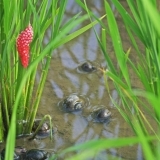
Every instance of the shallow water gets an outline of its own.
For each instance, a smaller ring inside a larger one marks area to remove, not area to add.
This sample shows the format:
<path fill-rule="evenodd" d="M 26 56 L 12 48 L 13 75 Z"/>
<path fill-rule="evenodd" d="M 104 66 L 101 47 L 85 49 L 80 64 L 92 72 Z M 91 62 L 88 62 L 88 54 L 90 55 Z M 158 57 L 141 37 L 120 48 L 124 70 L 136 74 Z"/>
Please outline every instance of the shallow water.
<path fill-rule="evenodd" d="M 101 66 L 105 67 L 107 66 L 99 47 L 95 36 L 93 30 L 89 30 L 89 31 L 63 46 L 62 46 L 54 51 L 53 52 L 50 69 L 45 86 L 37 116 L 37 118 L 42 118 L 46 114 L 51 114 L 54 127 L 57 127 L 57 131 L 54 135 L 52 143 L 48 137 L 48 139 L 28 141 L 27 138 L 17 140 L 17 145 L 25 146 L 28 149 L 35 148 L 39 148 L 47 150 L 51 152 L 56 152 L 67 147 L 87 141 L 93 139 L 106 138 L 127 137 L 133 135 L 133 133 L 118 111 L 113 105 L 110 99 L 104 84 L 103 76 L 101 72 L 95 72 L 91 74 L 85 74 L 77 72 L 77 68 L 83 61 L 89 60 L 97 63 Z M 82 112 L 72 113 L 65 113 L 59 109 L 58 104 L 62 99 L 73 93 L 75 93 L 86 96 L 89 99 L 90 103 L 87 107 L 83 108 Z M 110 149 L 103 152 L 95 157 L 96 160 L 106 160 L 109 155 L 112 155 L 120 158 L 129 160 L 133 159 L 142 160 L 142 154 L 141 147 L 138 145 L 135 146 L 125 147 L 117 149 Z M 91 121 L 89 116 L 95 107 L 100 105 L 106 106 L 111 113 L 112 113 L 110 123 L 95 123 Z M 69 0 L 66 15 L 67 20 L 81 10 L 73 1 Z M 92 9 L 98 15 L 103 15 L 103 1 L 91 1 L 89 5 Z M 130 45 L 127 40 L 125 34 L 124 28 L 118 15 L 115 11 L 120 28 L 124 43 L 124 48 L 128 49 Z M 113 99 L 120 103 L 120 100 L 116 91 L 112 83 L 110 81 L 110 88 L 111 94 Z M 112 56 L 113 52 L 112 45 L 108 42 L 108 49 Z M 95 27 L 98 33 L 100 33 L 100 28 L 97 24 Z M 39 78 L 39 71 L 37 74 L 37 82 Z M 46 39 L 47 42 L 47 36 Z"/>

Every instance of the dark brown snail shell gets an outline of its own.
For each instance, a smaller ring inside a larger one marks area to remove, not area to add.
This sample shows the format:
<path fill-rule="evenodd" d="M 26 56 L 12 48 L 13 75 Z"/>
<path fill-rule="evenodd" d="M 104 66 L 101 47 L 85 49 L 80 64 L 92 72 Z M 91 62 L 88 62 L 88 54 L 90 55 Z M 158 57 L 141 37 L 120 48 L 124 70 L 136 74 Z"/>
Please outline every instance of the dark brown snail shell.
<path fill-rule="evenodd" d="M 50 125 L 46 122 L 44 122 L 38 131 L 36 135 L 37 138 L 45 138 L 49 136 L 50 134 L 51 128 L 50 130 Z M 41 121 L 42 120 L 35 120 L 34 124 L 32 128 L 32 132 L 35 132 L 39 125 Z"/>
<path fill-rule="evenodd" d="M 90 73 L 97 70 L 97 69 L 92 63 L 88 62 L 84 62 L 81 66 L 82 71 Z"/>
<path fill-rule="evenodd" d="M 82 100 L 76 95 L 71 95 L 65 99 L 64 100 L 62 104 L 62 106 L 63 110 L 67 112 L 71 112 L 80 111 L 83 107 L 83 100 Z"/>
<path fill-rule="evenodd" d="M 28 150 L 25 155 L 24 158 L 26 160 L 44 160 L 48 158 L 48 152 L 47 152 L 43 150 L 35 149 L 30 149 L 32 150 Z"/>
<path fill-rule="evenodd" d="M 98 109 L 94 111 L 93 112 L 91 115 L 93 119 L 97 122 L 106 122 L 110 119 L 111 115 L 111 113 L 108 109 L 104 108 L 99 108 L 101 109 Z"/>

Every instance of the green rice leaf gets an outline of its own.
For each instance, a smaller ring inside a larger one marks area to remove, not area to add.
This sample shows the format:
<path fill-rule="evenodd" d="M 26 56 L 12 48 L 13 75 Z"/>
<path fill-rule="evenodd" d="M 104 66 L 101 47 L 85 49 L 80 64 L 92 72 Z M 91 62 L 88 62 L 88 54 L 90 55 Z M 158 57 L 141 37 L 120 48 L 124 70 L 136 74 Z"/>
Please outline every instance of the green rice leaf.
<path fill-rule="evenodd" d="M 61 155 L 65 154 L 69 152 L 78 151 L 78 154 L 74 155 L 70 158 L 67 159 L 70 160 L 78 160 L 83 159 L 92 158 L 96 155 L 94 154 L 97 153 L 105 149 L 121 147 L 125 146 L 130 145 L 136 144 L 140 142 L 140 139 L 137 137 L 129 137 L 131 138 L 127 138 L 109 139 L 104 139 L 94 140 L 87 142 L 86 142 L 82 144 L 76 145 L 72 147 L 70 147 L 59 153 Z M 145 137 L 147 141 L 155 139 L 155 137 Z"/>
<path fill-rule="evenodd" d="M 124 78 L 125 79 L 127 84 L 130 86 L 130 82 L 128 72 L 128 70 L 125 59 L 125 54 L 123 50 L 121 39 L 119 33 L 117 24 L 111 9 L 109 6 L 109 5 L 105 0 L 105 9 L 106 11 L 108 24 L 110 33 L 116 56 L 118 60 L 118 64 L 120 68 Z"/>

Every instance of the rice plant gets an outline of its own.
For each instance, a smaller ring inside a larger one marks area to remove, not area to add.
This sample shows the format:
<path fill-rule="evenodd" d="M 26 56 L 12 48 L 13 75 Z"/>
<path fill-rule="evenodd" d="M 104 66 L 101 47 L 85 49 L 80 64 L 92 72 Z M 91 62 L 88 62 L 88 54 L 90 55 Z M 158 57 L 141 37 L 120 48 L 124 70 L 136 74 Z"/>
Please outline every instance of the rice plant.
<path fill-rule="evenodd" d="M 146 159 L 158 159 L 160 155 L 158 154 L 158 150 L 160 142 L 159 129 L 155 128 L 146 117 L 145 113 L 150 114 L 156 125 L 159 127 L 160 122 L 159 119 L 159 111 L 158 107 L 160 103 L 159 68 L 160 60 L 159 56 L 160 52 L 159 47 L 159 33 L 160 31 L 157 22 L 160 18 L 157 3 L 158 2 L 149 0 L 144 2 L 143 0 L 127 0 L 131 15 L 128 12 L 121 4 L 118 0 L 112 0 L 116 8 L 120 14 L 123 20 L 124 24 L 126 28 L 126 32 L 130 38 L 132 46 L 130 46 L 135 49 L 134 55 L 139 58 L 137 62 L 130 56 L 132 48 L 128 48 L 127 52 L 123 50 L 123 42 L 121 39 L 117 23 L 113 13 L 107 1 L 104 1 L 105 10 L 107 15 L 107 26 L 103 25 L 102 28 L 102 36 L 101 38 L 96 34 L 98 41 L 107 63 L 108 64 L 107 69 L 104 73 L 104 77 L 112 80 L 119 95 L 121 100 L 122 106 L 120 106 L 111 98 L 114 104 L 117 108 L 126 121 L 133 130 L 135 136 L 139 138 L 139 142 L 143 149 L 144 155 Z M 108 52 L 106 45 L 106 40 L 107 36 L 110 36 L 112 41 L 113 46 L 117 65 L 113 63 Z M 135 75 L 142 84 L 142 88 L 134 87 L 132 81 L 129 69 L 130 68 L 133 70 Z M 151 136 L 155 136 L 157 142 L 155 145 L 155 141 L 148 141 L 147 138 Z M 140 47 L 136 40 L 137 36 L 141 42 L 144 46 L 144 49 L 140 48 Z M 106 87 L 109 92 L 109 86 L 106 79 Z"/>
<path fill-rule="evenodd" d="M 76 26 L 88 18 L 87 15 L 80 16 L 79 12 L 65 24 L 62 23 L 65 10 L 67 4 L 67 0 L 60 0 L 51 1 L 45 0 L 41 2 L 37 0 L 19 1 L 8 1 L 2 0 L 0 3 L 1 12 L 0 16 L 1 16 L 0 40 L 1 44 L 0 46 L 1 50 L 0 61 L 0 141 L 4 142 L 7 136 L 5 159 L 13 159 L 13 154 L 15 143 L 15 138 L 18 136 L 31 133 L 32 127 L 35 119 L 46 78 L 50 64 L 52 54 L 54 49 L 60 46 L 81 34 L 97 23 L 96 21 L 72 33 L 67 34 Z M 35 78 L 38 65 L 41 72 L 40 80 L 37 88 L 35 88 Z M 50 38 L 48 42 L 44 42 L 45 33 L 50 30 Z M 46 115 L 51 120 L 50 117 Z"/>

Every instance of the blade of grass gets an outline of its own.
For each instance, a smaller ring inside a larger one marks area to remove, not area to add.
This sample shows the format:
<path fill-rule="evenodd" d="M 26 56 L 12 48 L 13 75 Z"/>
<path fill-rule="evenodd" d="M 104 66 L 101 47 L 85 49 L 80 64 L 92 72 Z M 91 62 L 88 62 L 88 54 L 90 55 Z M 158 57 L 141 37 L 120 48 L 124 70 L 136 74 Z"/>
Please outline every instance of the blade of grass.
<path fill-rule="evenodd" d="M 148 1 L 142 0 L 143 5 L 144 5 L 146 10 L 147 10 L 148 15 L 152 21 L 153 25 L 155 28 L 157 32 L 158 36 L 159 38 L 160 36 L 159 22 L 158 24 L 159 20 L 160 22 L 160 17 L 158 12 L 155 8 L 155 5 L 152 5 L 156 3 L 154 2 L 153 4 L 153 1 L 146 0 Z"/>
<path fill-rule="evenodd" d="M 132 30 L 136 35 L 137 36 L 142 40 L 140 41 L 144 41 L 143 38 L 143 37 L 139 29 L 134 21 L 129 14 L 120 3 L 120 2 L 116 0 L 112 0 L 112 1 L 116 7 L 116 8 L 121 15 L 125 24 L 131 28 Z M 128 0 L 128 4 L 130 2 L 130 3 L 134 1 L 129 1 Z M 131 6 L 134 6 L 133 2 Z M 132 9 L 132 13 L 134 10 L 135 9 Z M 137 14 L 133 14 L 136 16 L 137 16 Z"/>
<path fill-rule="evenodd" d="M 91 23 L 82 28 L 77 31 L 75 31 L 75 32 L 70 34 L 67 36 L 66 37 L 66 38 L 61 40 L 60 42 L 56 44 L 56 47 L 61 46 L 61 45 L 66 43 L 76 37 L 83 33 L 94 26 L 94 25 L 98 24 L 98 21 L 94 20 L 96 21 L 94 21 Z M 105 16 L 105 15 L 99 18 L 101 21 Z"/>
<path fill-rule="evenodd" d="M 2 115 L 2 111 L 1 102 L 0 105 L 0 127 L 1 125 L 0 130 L 0 142 L 3 142 L 4 140 L 4 127 Z"/>
<path fill-rule="evenodd" d="M 116 56 L 118 60 L 118 63 L 124 78 L 128 86 L 130 86 L 130 82 L 128 72 L 127 66 L 125 60 L 125 54 L 123 50 L 122 45 L 121 39 L 119 33 L 117 24 L 111 9 L 108 3 L 105 0 L 105 9 L 106 11 L 108 24 L 110 33 Z"/>
<path fill-rule="evenodd" d="M 155 157 L 150 144 L 149 145 L 149 141 L 147 141 L 147 140 L 144 133 L 143 132 L 143 131 L 139 123 L 138 124 L 136 119 L 133 123 L 137 132 L 140 142 L 142 146 L 142 148 L 145 154 L 144 155 L 146 159 L 147 160 L 155 159 Z"/>
<path fill-rule="evenodd" d="M 64 155 L 69 152 L 78 151 L 78 154 L 74 155 L 70 158 L 67 159 L 71 160 L 76 159 L 81 159 L 79 158 L 84 157 L 84 159 L 90 158 L 94 158 L 92 157 L 95 156 L 95 153 L 103 150 L 106 149 L 125 146 L 136 144 L 139 143 L 140 139 L 137 137 L 129 137 L 131 138 L 126 138 L 110 139 L 106 139 L 92 140 L 88 142 L 71 147 L 68 148 L 59 153 L 58 155 Z M 145 137 L 147 141 L 149 141 L 155 139 L 155 137 Z M 51 156 L 50 160 L 53 158 Z M 88 154 L 89 153 L 91 154 Z"/>

